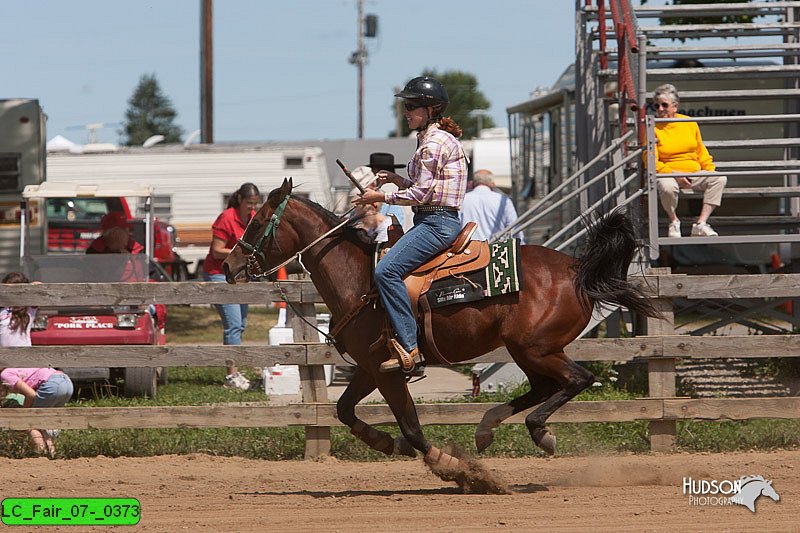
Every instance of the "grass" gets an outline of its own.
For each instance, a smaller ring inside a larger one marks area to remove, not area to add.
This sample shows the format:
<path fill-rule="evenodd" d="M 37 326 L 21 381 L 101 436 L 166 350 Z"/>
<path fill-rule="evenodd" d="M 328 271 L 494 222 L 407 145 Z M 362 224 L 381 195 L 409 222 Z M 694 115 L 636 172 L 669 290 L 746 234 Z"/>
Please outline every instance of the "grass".
<path fill-rule="evenodd" d="M 271 460 L 302 459 L 304 454 L 304 428 L 285 428 L 64 430 L 58 440 L 59 457 L 130 456 L 200 453 Z M 261 391 L 243 391 L 223 388 L 224 368 L 170 368 L 170 384 L 160 387 L 157 400 L 119 397 L 100 387 L 95 394 L 84 394 L 68 404 L 69 408 L 129 406 L 206 405 L 219 403 L 262 402 L 269 401 Z M 707 451 L 768 450 L 800 447 L 800 420 L 752 420 L 718 422 L 678 421 L 677 449 L 695 452 Z M 649 451 L 647 422 L 612 423 L 551 424 L 558 439 L 559 455 L 585 455 L 601 453 L 645 453 Z M 221 343 L 222 330 L 214 308 L 201 306 L 170 306 L 168 313 L 168 338 L 170 343 L 209 344 Z M 482 455 L 500 457 L 544 456 L 542 452 L 534 446 L 524 424 L 503 425 L 496 430 L 494 443 Z M 601 386 L 593 387 L 577 396 L 578 401 L 639 399 L 643 394 L 637 385 L 628 391 L 611 364 L 596 364 L 590 368 L 598 377 Z M 333 427 L 331 434 L 332 454 L 342 460 L 374 461 L 387 459 L 384 455 L 369 449 L 342 427 Z M 474 425 L 452 426 L 433 425 L 424 427 L 427 439 L 438 444 L 453 443 L 474 454 Z M 251 306 L 244 342 L 264 343 L 267 332 L 278 318 L 274 309 L 263 306 Z M 0 431 L 0 457 L 33 457 L 24 432 Z M 470 402 L 505 402 L 528 390 L 522 387 L 455 401 Z M 256 369 L 243 369 L 250 379 L 260 378 Z M 400 433 L 395 425 L 383 429 L 395 435 Z"/>

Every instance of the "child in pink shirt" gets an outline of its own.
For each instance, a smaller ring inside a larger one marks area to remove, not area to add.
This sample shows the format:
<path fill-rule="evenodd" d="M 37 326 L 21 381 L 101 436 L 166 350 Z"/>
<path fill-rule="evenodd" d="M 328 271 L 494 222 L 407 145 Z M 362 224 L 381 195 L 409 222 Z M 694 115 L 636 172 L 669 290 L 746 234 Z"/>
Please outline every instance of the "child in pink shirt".
<path fill-rule="evenodd" d="M 73 394 L 73 385 L 67 374 L 52 368 L 2 368 L 0 372 L 0 380 L 9 390 L 23 395 L 25 399 L 22 407 L 63 407 Z M 37 309 L 31 307 L 0 307 L 0 346 L 9 347 L 31 347 L 30 332 Z M 30 429 L 29 434 L 37 451 L 54 455 L 55 447 L 52 439 L 54 430 Z M 20 272 L 12 272 L 3 278 L 2 283 L 29 283 L 28 279 Z"/>

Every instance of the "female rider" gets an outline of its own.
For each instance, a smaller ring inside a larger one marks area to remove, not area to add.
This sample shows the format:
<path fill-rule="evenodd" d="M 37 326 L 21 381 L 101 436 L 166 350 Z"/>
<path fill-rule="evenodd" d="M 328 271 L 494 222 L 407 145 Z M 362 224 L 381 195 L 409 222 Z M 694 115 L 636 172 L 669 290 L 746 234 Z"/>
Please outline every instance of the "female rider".
<path fill-rule="evenodd" d="M 411 79 L 402 91 L 394 96 L 404 100 L 404 114 L 410 129 L 417 130 L 417 148 L 408 166 L 408 179 L 388 170 L 380 170 L 377 174 L 378 187 L 388 182 L 396 184 L 400 190 L 393 193 L 385 193 L 380 190 L 368 190 L 353 203 L 361 205 L 382 202 L 395 205 L 411 205 L 414 212 L 414 227 L 397 242 L 377 265 L 374 276 L 379 295 L 393 327 L 396 339 L 389 339 L 390 358 L 380 365 L 380 372 L 389 372 L 402 368 L 409 372 L 420 359 L 417 341 L 417 325 L 403 277 L 438 253 L 448 248 L 455 240 L 460 230 L 459 211 L 466 191 L 468 164 L 462 145 L 457 139 L 461 134 L 461 128 L 449 117 L 442 116 L 450 100 L 444 86 L 434 78 L 424 76 Z"/>

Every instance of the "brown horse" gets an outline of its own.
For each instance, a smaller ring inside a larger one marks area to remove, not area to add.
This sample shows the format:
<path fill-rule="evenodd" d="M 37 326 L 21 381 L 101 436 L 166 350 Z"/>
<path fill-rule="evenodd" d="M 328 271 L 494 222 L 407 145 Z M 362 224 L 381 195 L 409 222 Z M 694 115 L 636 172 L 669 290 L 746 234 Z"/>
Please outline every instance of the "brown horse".
<path fill-rule="evenodd" d="M 550 415 L 594 381 L 593 374 L 567 357 L 562 349 L 576 338 L 588 324 L 595 303 L 602 302 L 623 306 L 652 317 L 656 313 L 646 299 L 625 279 L 636 248 L 632 225 L 624 213 L 615 211 L 590 224 L 587 246 L 579 260 L 540 245 L 521 247 L 522 287 L 521 292 L 435 309 L 432 322 L 436 345 L 448 362 L 464 362 L 504 345 L 530 381 L 531 390 L 506 404 L 488 410 L 476 430 L 476 446 L 481 452 L 493 442 L 493 429 L 510 416 L 537 406 L 524 420 L 535 444 L 551 454 L 555 451 L 555 437 L 544 425 Z M 350 383 L 337 404 L 338 417 L 361 441 L 386 454 L 415 455 L 415 449 L 423 453 L 428 463 L 456 461 L 426 442 L 403 372 L 378 373 L 378 364 L 388 358 L 388 349 L 380 342 L 370 353 L 370 348 L 380 338 L 384 323 L 384 309 L 359 305 L 372 288 L 372 246 L 365 243 L 350 226 L 334 229 L 344 221 L 313 202 L 291 195 L 292 181 L 288 178 L 279 189 L 273 190 L 223 264 L 228 283 L 244 282 L 253 274 L 263 272 L 303 251 L 301 260 L 332 315 L 332 326 L 345 319 L 347 323 L 334 339 L 358 364 Z M 387 401 L 404 436 L 393 439 L 389 434 L 373 428 L 356 417 L 355 406 L 377 387 Z M 421 339 L 421 350 L 425 353 L 425 341 Z"/>

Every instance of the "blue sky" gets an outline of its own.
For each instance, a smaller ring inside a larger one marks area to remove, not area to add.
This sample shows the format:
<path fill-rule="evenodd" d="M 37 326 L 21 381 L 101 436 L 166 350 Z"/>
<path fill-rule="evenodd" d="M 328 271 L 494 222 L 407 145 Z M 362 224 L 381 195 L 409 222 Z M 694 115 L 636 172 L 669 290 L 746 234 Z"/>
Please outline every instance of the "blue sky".
<path fill-rule="evenodd" d="M 88 132 L 66 128 L 93 122 L 120 122 L 140 75 L 154 72 L 178 113 L 177 122 L 187 134 L 199 127 L 200 0 L 123 1 L 119 0 L 4 0 L 0 31 L 1 98 L 24 97 L 38 98 L 49 118 L 47 137 L 61 134 L 77 142 L 86 142 Z M 356 46 L 356 0 L 217 0 L 214 4 L 214 133 L 216 141 L 338 139 L 357 137 L 357 69 L 347 61 Z M 384 138 L 394 126 L 391 109 L 393 89 L 428 67 L 440 71 L 456 69 L 474 73 L 491 104 L 490 114 L 498 125 L 506 126 L 505 107 L 525 101 L 536 86 L 550 86 L 574 58 L 574 0 L 436 0 L 365 0 L 365 12 L 378 15 L 379 35 L 366 40 L 370 58 L 365 70 L 365 137 Z M 98 131 L 100 141 L 117 142 L 116 127 Z"/>

